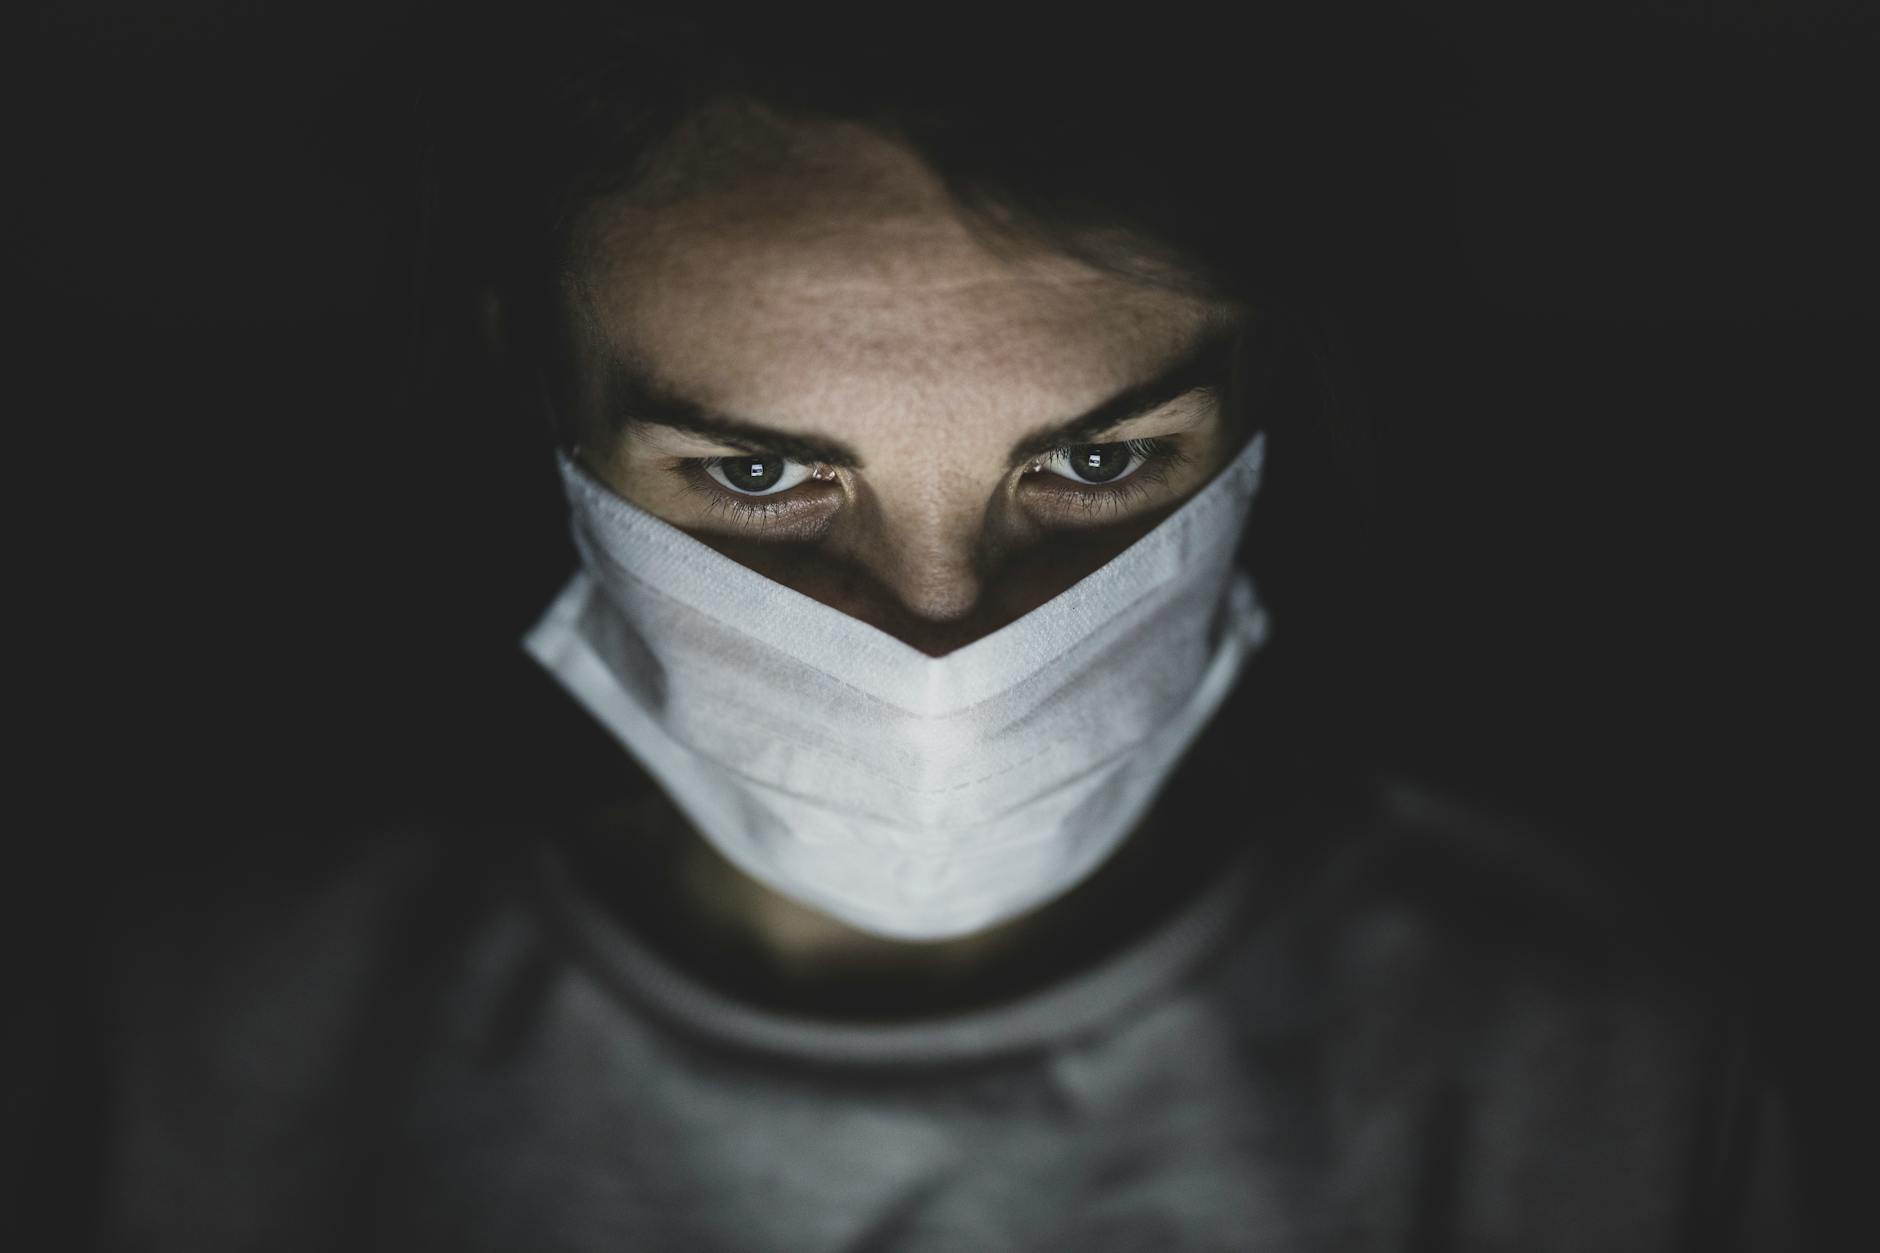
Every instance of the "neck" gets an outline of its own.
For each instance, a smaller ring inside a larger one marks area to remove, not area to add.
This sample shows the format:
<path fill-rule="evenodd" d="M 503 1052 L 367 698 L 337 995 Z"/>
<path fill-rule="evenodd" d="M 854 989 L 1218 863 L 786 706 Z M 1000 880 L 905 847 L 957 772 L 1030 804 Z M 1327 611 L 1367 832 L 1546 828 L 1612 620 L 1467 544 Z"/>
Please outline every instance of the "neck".
<path fill-rule="evenodd" d="M 895 1020 L 958 1012 L 1023 994 L 1100 955 L 1103 936 L 1120 936 L 1148 905 L 1144 872 L 1171 870 L 1168 857 L 1152 858 L 1146 823 L 1098 873 L 1059 899 L 1016 919 L 960 938 L 931 942 L 903 942 L 862 932 L 761 884 L 730 864 L 693 829 L 655 787 L 633 800 L 592 815 L 575 850 L 586 879 L 638 934 L 670 960 L 741 998 L 795 1013 L 850 1019 Z M 1121 899 L 1126 877 L 1134 899 Z"/>
<path fill-rule="evenodd" d="M 1215 726 L 1178 770 L 1147 817 L 1098 871 L 1064 896 L 1009 922 L 958 939 L 907 943 L 864 933 L 764 886 L 731 864 L 695 831 L 658 788 L 645 781 L 637 796 L 590 811 L 569 844 L 586 886 L 667 960 L 740 998 L 790 1013 L 852 1020 L 899 1021 L 957 1013 L 1009 1000 L 1066 977 L 1122 948 L 1195 897 L 1226 861 L 1291 805 L 1271 786 L 1261 802 L 1223 814 L 1217 806 L 1222 779 L 1233 778 L 1237 791 L 1250 772 L 1243 760 L 1248 741 Z"/>

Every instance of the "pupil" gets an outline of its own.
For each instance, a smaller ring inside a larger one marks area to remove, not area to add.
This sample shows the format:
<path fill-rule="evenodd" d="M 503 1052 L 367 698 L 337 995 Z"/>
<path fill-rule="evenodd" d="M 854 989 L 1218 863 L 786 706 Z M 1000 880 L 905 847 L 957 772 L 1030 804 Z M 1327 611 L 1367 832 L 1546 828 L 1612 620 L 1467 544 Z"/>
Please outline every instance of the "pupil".
<path fill-rule="evenodd" d="M 760 458 L 752 457 L 743 457 L 725 462 L 726 477 L 733 485 L 743 490 L 761 491 L 774 485 L 782 476 L 784 459 L 779 457 Z"/>
<path fill-rule="evenodd" d="M 1091 482 L 1105 482 L 1117 478 L 1128 466 L 1132 454 L 1126 442 L 1105 444 L 1076 446 L 1070 450 L 1069 461 L 1078 477 Z"/>

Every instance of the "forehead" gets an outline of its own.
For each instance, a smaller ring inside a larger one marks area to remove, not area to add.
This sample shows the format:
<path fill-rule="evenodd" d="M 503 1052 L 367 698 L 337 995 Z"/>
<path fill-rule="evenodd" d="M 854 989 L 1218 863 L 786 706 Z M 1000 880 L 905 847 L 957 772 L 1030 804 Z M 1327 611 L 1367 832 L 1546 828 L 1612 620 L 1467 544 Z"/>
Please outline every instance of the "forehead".
<path fill-rule="evenodd" d="M 566 292 L 588 350 L 630 362 L 682 396 L 724 411 L 791 422 L 803 429 L 834 429 L 865 413 L 920 413 L 937 421 L 997 412 L 1002 426 L 1049 420 L 1068 406 L 1095 401 L 1152 373 L 1221 324 L 1229 311 L 1196 297 L 1102 271 L 1056 252 L 991 242 L 964 222 L 938 178 L 908 151 L 864 127 L 842 123 L 793 124 L 747 115 L 732 134 L 696 136 L 641 188 L 591 204 L 580 222 Z"/>

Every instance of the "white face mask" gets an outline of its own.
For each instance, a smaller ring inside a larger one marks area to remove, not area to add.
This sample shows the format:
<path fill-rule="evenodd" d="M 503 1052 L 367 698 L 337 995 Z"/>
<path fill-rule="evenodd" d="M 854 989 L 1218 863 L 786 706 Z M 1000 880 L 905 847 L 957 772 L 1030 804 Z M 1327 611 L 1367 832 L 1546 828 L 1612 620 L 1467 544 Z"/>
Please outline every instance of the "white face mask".
<path fill-rule="evenodd" d="M 934 658 L 871 626 L 756 573 L 613 494 L 564 454 L 559 460 L 583 567 L 528 636 L 524 646 L 640 761 L 706 839 L 756 881 L 866 932 L 898 940 L 945 940 L 996 925 L 1058 897 L 1092 873 L 1132 830 L 1266 636 L 1266 616 L 1233 558 L 1260 479 L 1265 435 L 1257 435 L 1208 485 L 1120 555 L 1041 607 L 954 652 Z"/>

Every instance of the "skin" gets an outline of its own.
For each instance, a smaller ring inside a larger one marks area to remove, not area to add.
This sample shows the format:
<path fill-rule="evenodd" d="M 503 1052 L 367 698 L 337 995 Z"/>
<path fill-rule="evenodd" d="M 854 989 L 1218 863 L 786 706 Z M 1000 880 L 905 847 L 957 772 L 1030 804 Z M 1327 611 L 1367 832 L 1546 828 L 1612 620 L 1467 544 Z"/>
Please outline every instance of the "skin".
<path fill-rule="evenodd" d="M 1106 485 L 1081 481 L 1067 453 L 1044 448 L 1052 431 L 1188 361 L 1229 360 L 1243 312 L 1174 287 L 1118 276 L 1057 253 L 990 240 L 966 224 L 934 175 L 905 149 L 858 125 L 793 123 L 746 108 L 698 120 L 634 190 L 590 203 L 579 218 L 563 286 L 568 354 L 553 388 L 583 465 L 622 497 L 758 571 L 937 656 L 969 643 L 1054 597 L 1151 529 L 1228 462 L 1248 437 L 1225 368 L 1109 428 L 1081 434 L 1076 447 L 1156 440 L 1157 454 Z M 679 942 L 744 955 L 727 977 L 764 982 L 782 999 L 847 1012 L 899 1001 L 956 1008 L 1017 977 L 1042 979 L 1080 928 L 1117 925 L 1116 874 L 1145 871 L 1144 831 L 1086 885 L 1028 916 L 961 940 L 914 945 L 871 937 L 768 890 L 722 861 L 655 790 L 599 824 L 636 831 L 625 852 L 637 881 L 660 883 L 660 910 Z M 762 497 L 740 495 L 701 463 L 713 457 L 763 457 L 785 439 L 819 441 L 837 452 L 784 464 L 796 486 Z M 710 435 L 661 424 L 675 409 L 738 431 Z"/>

